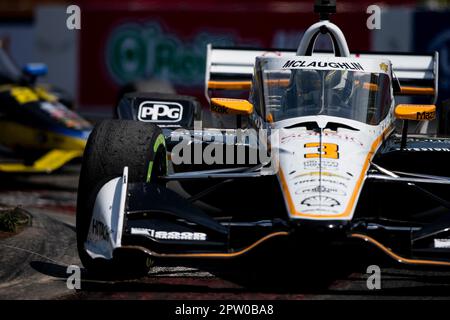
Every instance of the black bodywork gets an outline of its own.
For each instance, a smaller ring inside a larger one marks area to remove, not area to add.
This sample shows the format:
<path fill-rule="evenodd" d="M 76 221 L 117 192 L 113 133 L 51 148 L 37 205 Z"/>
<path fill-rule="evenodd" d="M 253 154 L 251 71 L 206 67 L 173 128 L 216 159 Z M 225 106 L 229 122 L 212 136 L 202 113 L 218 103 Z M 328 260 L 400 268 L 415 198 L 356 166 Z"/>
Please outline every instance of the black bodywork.
<path fill-rule="evenodd" d="M 423 135 L 409 135 L 403 148 L 401 134 L 395 132 L 387 138 L 374 157 L 361 193 L 353 219 L 349 221 L 337 221 L 289 220 L 281 188 L 275 175 L 268 176 L 227 178 L 213 175 L 202 179 L 182 179 L 175 181 L 163 180 L 158 184 L 129 184 L 122 249 L 138 248 L 157 258 L 220 258 L 235 257 L 272 238 L 279 237 L 310 245 L 326 244 L 363 243 L 359 240 L 368 240 L 397 260 L 406 263 L 450 265 L 450 250 L 445 244 L 449 238 L 450 219 L 449 184 L 372 180 L 369 175 L 379 173 L 379 166 L 391 172 L 419 174 L 444 177 L 450 176 L 450 139 Z M 160 239 L 150 235 L 132 234 L 131 228 L 143 228 L 149 230 L 167 230 Z M 192 170 L 214 170 L 208 164 L 188 167 L 174 166 L 174 172 L 188 172 Z M 179 239 L 182 232 L 207 234 L 207 240 Z M 169 153 L 172 147 L 170 139 L 172 130 L 163 127 Z M 191 130 L 192 144 L 219 143 L 196 140 L 195 133 Z M 253 168 L 249 165 L 243 165 L 240 172 L 249 172 Z M 436 247 L 435 239 L 441 239 L 445 245 Z"/>
<path fill-rule="evenodd" d="M 450 203 L 449 199 L 450 173 L 450 139 L 426 135 L 407 135 L 407 129 L 389 134 L 377 151 L 370 164 L 353 218 L 349 220 L 322 220 L 290 219 L 277 175 L 255 175 L 265 164 L 245 164 L 238 168 L 218 168 L 207 165 L 173 167 L 174 175 L 161 176 L 158 184 L 146 183 L 129 184 L 125 213 L 124 230 L 121 249 L 138 249 L 158 258 L 229 258 L 239 256 L 270 239 L 277 237 L 289 238 L 290 243 L 297 243 L 311 247 L 319 244 L 332 245 L 364 240 L 374 245 L 399 262 L 415 264 L 450 266 Z M 394 94 L 402 94 L 402 85 L 421 86 L 432 88 L 432 98 L 436 98 L 438 57 L 436 53 L 425 68 L 433 77 L 419 79 L 412 77 L 394 81 L 393 88 Z M 335 56 L 344 56 L 340 49 L 348 49 L 345 39 L 337 39 L 325 24 L 305 39 L 305 35 L 297 50 L 297 55 L 312 56 L 316 37 L 320 34 L 328 34 L 332 40 Z M 247 73 L 210 71 L 207 67 L 207 80 L 223 80 L 223 76 L 232 76 L 231 80 L 243 80 Z M 317 1 L 315 9 L 321 16 L 321 20 L 328 20 L 331 13 L 335 13 L 335 3 Z M 199 134 L 190 130 L 191 146 L 223 142 L 214 140 L 206 142 L 200 136 L 208 135 L 207 129 Z M 126 118 L 136 120 L 136 107 L 128 102 L 121 105 L 118 113 Z M 170 154 L 173 129 L 163 126 L 167 149 Z M 243 66 L 228 60 L 220 65 L 225 69 L 231 64 L 237 68 Z M 196 175 L 177 175 L 178 172 L 190 172 L 197 169 Z M 258 118 L 260 129 L 269 120 Z M 133 232 L 133 228 L 141 228 L 149 234 Z M 242 142 L 248 150 L 258 147 Z M 403 127 L 408 128 L 406 119 Z M 304 41 L 308 41 L 306 46 L 302 46 Z"/>

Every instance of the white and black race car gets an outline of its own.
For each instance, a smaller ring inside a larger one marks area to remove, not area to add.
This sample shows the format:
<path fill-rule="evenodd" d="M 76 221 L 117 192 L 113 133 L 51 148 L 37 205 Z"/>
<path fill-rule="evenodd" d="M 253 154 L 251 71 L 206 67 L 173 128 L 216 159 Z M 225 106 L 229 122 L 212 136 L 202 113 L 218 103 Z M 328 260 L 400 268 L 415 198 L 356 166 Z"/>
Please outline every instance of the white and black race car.
<path fill-rule="evenodd" d="M 448 198 L 450 179 L 450 140 L 426 133 L 428 125 L 436 116 L 438 55 L 350 53 L 344 35 L 339 28 L 328 20 L 328 15 L 334 8 L 318 6 L 321 11 L 321 20 L 306 31 L 296 52 L 247 50 L 208 47 L 205 88 L 210 108 L 215 115 L 207 118 L 197 100 L 191 97 L 148 93 L 127 94 L 118 105 L 119 119 L 103 121 L 97 125 L 90 136 L 84 156 L 79 185 L 77 216 L 78 250 L 83 263 L 88 270 L 104 272 L 117 261 L 130 265 L 138 262 L 129 257 L 147 257 L 159 261 L 174 258 L 228 259 L 238 257 L 277 238 L 287 241 L 327 245 L 365 240 L 402 263 L 450 266 L 450 203 Z M 315 42 L 319 34 L 328 34 L 335 50 L 331 53 L 314 53 Z M 427 104 L 395 104 L 399 95 L 420 96 Z M 228 98 L 243 92 L 249 93 L 249 99 Z M 412 124 L 418 127 L 418 133 L 411 132 Z"/>

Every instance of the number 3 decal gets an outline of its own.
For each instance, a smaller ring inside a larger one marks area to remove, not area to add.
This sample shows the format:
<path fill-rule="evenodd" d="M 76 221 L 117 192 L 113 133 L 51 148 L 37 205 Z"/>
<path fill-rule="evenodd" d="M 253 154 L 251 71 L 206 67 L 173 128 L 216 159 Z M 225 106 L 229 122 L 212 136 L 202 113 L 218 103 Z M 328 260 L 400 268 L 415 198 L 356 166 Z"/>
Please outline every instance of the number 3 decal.
<path fill-rule="evenodd" d="M 337 144 L 331 143 L 323 143 L 321 146 L 320 143 L 316 142 L 317 143 L 307 143 L 303 146 L 306 148 L 317 148 L 317 153 L 308 153 L 304 154 L 305 158 L 317 158 L 321 157 L 324 158 L 339 159 L 339 148 Z"/>

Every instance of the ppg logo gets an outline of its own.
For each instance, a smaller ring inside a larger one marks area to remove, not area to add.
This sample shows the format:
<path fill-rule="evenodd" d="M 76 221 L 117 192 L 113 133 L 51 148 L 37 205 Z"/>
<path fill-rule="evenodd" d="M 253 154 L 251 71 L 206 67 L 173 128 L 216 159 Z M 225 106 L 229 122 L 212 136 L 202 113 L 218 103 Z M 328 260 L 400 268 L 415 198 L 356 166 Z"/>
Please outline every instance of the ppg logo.
<path fill-rule="evenodd" d="M 181 104 L 173 102 L 146 101 L 145 101 L 139 105 L 138 116 L 138 120 L 145 122 L 151 122 L 166 123 L 177 122 L 182 119 L 183 108 Z"/>

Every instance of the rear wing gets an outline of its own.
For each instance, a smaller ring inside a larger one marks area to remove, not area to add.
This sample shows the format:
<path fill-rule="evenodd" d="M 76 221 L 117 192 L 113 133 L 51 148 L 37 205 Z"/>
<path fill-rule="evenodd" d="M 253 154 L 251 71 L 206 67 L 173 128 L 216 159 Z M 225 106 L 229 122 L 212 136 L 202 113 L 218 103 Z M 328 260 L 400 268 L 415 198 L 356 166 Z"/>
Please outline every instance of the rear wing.
<path fill-rule="evenodd" d="M 213 47 L 209 44 L 207 48 L 206 73 L 205 80 L 205 95 L 209 102 L 211 90 L 250 90 L 255 60 L 257 56 L 273 56 L 288 57 L 297 55 L 295 50 L 268 50 L 233 48 L 227 48 Z M 428 96 L 436 103 L 438 92 L 438 52 L 428 55 L 399 54 L 395 53 L 352 53 L 350 57 L 373 58 L 381 58 L 388 59 L 392 62 L 394 81 L 394 91 L 396 95 L 417 96 L 415 95 Z M 316 55 L 328 56 L 332 56 L 332 53 L 316 53 Z"/>
<path fill-rule="evenodd" d="M 255 59 L 259 56 L 295 56 L 295 50 L 277 51 L 268 51 L 256 49 L 228 48 L 215 48 L 208 44 L 207 51 L 205 85 L 205 95 L 209 102 L 210 99 L 209 90 L 249 90 L 251 86 L 252 76 L 253 76 Z"/>

